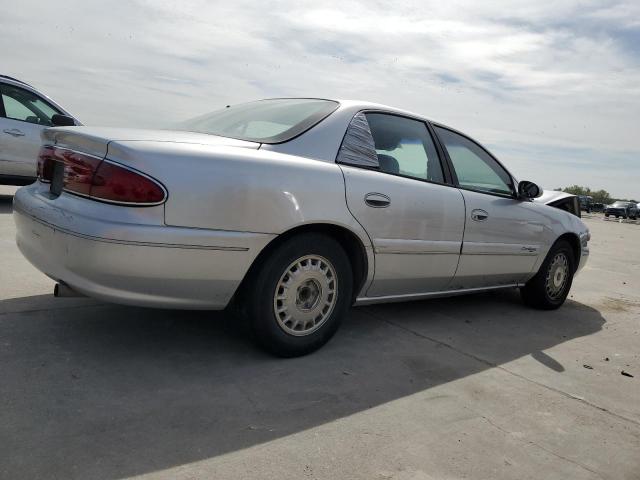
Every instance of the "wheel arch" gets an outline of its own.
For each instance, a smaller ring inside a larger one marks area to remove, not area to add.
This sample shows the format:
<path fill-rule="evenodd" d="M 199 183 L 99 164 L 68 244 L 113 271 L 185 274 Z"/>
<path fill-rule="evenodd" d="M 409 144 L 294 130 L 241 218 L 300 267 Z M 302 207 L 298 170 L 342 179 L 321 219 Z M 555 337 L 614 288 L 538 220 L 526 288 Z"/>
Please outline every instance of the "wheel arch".
<path fill-rule="evenodd" d="M 571 246 L 574 256 L 575 265 L 573 266 L 576 271 L 580 263 L 580 259 L 582 253 L 580 240 L 578 235 L 572 232 L 567 232 L 559 236 L 554 243 L 554 245 L 561 241 L 566 241 Z"/>
<path fill-rule="evenodd" d="M 345 250 L 353 271 L 353 302 L 364 286 L 368 277 L 370 265 L 365 245 L 358 235 L 348 228 L 340 225 L 327 223 L 310 223 L 296 226 L 280 234 L 268 243 L 260 252 L 252 263 L 234 295 L 234 299 L 238 298 L 238 293 L 244 291 L 243 287 L 249 282 L 251 278 L 258 270 L 267 257 L 282 244 L 291 238 L 304 233 L 316 233 L 326 235 L 336 240 Z"/>

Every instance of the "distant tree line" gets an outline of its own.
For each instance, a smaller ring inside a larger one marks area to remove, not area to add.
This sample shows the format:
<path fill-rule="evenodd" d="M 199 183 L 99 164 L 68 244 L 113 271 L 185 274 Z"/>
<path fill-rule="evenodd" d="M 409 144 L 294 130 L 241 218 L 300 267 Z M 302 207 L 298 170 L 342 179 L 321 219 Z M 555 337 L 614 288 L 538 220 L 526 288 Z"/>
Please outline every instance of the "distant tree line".
<path fill-rule="evenodd" d="M 598 190 L 592 190 L 588 187 L 585 187 L 577 185 L 574 185 L 569 187 L 554 189 L 557 191 L 561 191 L 575 195 L 585 195 L 593 197 L 593 202 L 597 203 L 610 204 L 617 200 L 628 201 L 636 201 L 632 199 L 621 199 L 613 198 L 607 191 L 602 189 Z"/>

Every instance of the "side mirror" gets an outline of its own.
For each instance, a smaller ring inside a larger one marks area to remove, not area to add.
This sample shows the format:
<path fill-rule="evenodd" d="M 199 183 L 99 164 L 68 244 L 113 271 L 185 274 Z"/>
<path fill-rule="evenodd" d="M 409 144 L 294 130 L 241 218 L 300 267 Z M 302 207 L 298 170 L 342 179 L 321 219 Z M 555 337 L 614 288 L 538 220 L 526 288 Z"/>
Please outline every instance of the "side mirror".
<path fill-rule="evenodd" d="M 536 198 L 542 195 L 543 191 L 539 186 L 532 182 L 528 181 L 521 181 L 518 185 L 518 195 L 522 198 L 531 199 Z"/>
<path fill-rule="evenodd" d="M 55 114 L 51 117 L 51 121 L 54 127 L 55 126 L 74 126 L 76 125 L 75 121 L 72 117 L 60 114 Z"/>

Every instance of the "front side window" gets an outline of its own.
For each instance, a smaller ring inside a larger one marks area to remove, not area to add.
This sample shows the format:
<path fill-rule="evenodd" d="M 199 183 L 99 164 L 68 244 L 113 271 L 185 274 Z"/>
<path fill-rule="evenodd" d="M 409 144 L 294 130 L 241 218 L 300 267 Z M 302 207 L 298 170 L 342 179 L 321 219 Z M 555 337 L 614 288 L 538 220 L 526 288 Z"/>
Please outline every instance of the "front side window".
<path fill-rule="evenodd" d="M 49 126 L 53 125 L 51 119 L 53 115 L 61 113 L 32 92 L 10 85 L 2 85 L 0 88 L 6 117 L 12 119 L 42 125 Z"/>
<path fill-rule="evenodd" d="M 233 106 L 186 121 L 177 126 L 177 130 L 185 130 L 238 139 L 263 143 L 279 143 L 287 141 L 311 128 L 330 114 L 338 107 L 338 103 L 334 101 L 318 99 L 272 99 L 247 103 Z"/>
<path fill-rule="evenodd" d="M 512 196 L 513 192 L 512 180 L 508 172 L 479 145 L 469 139 L 450 130 L 440 127 L 435 127 L 437 134 L 448 153 L 457 176 L 460 187 L 487 193 Z"/>

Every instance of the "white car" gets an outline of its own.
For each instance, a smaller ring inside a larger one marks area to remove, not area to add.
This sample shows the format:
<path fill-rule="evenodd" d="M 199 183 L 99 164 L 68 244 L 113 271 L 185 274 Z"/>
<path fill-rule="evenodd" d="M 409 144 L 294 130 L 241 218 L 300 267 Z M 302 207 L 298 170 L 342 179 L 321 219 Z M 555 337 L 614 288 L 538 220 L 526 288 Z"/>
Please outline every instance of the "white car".
<path fill-rule="evenodd" d="M 11 77 L 0 75 L 0 184 L 17 185 L 25 185 L 35 181 L 36 175 L 37 156 L 41 145 L 41 139 L 40 135 L 43 129 L 55 125 L 82 125 L 64 109 L 52 100 L 24 82 Z"/>
<path fill-rule="evenodd" d="M 526 304 L 545 309 L 559 308 L 567 297 L 574 276 L 587 261 L 589 232 L 580 219 L 576 196 L 556 192 L 543 202 L 532 201 L 542 193 L 533 182 L 517 181 L 493 155 L 468 136 L 418 115 L 390 107 L 363 102 L 314 99 L 272 99 L 229 107 L 185 123 L 178 131 L 74 127 L 46 129 L 39 164 L 39 181 L 16 192 L 14 206 L 18 247 L 32 264 L 58 282 L 58 293 L 73 291 L 112 302 L 163 308 L 218 309 L 235 304 L 249 316 L 255 336 L 265 347 L 282 356 L 301 355 L 320 347 L 334 334 L 350 305 L 458 295 L 499 288 L 520 288 Z"/>

